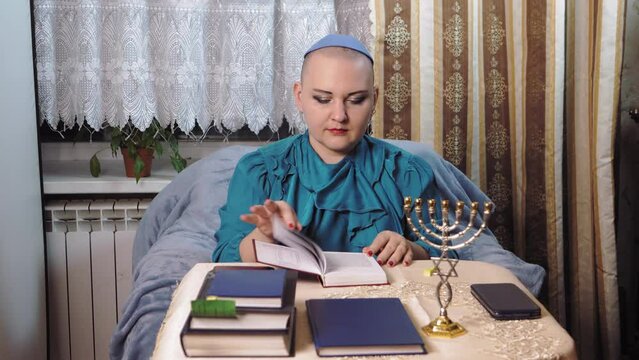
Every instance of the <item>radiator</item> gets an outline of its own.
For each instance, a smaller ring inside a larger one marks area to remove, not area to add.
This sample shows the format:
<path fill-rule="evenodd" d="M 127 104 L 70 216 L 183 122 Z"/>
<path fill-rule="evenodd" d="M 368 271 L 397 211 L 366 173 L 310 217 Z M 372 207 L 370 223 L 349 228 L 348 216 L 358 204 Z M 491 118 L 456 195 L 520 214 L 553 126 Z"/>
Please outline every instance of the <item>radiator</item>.
<path fill-rule="evenodd" d="M 53 200 L 45 202 L 45 215 L 47 270 L 47 295 L 49 319 L 49 359 L 108 359 L 108 347 L 111 335 L 121 315 L 132 285 L 132 253 L 133 241 L 138 224 L 151 199 L 132 199 L 102 200 Z"/>

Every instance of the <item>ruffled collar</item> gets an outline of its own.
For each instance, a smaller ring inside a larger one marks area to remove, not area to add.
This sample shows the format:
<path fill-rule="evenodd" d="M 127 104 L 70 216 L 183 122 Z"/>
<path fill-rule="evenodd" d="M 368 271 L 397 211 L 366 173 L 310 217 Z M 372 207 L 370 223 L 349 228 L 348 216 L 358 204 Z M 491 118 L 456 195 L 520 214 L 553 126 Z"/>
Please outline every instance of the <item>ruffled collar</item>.
<path fill-rule="evenodd" d="M 311 222 L 316 209 L 344 212 L 348 213 L 348 239 L 352 239 L 357 232 L 371 226 L 385 215 L 388 210 L 401 215 L 401 204 L 393 204 L 387 209 L 374 190 L 381 180 L 383 171 L 394 172 L 395 167 L 394 160 L 396 154 L 386 154 L 387 151 L 394 152 L 390 148 L 367 136 L 363 137 L 354 150 L 337 164 L 325 164 L 310 145 L 307 133 L 284 139 L 279 142 L 261 149 L 267 170 L 273 178 L 270 196 L 274 199 L 283 199 L 290 195 L 289 191 L 295 192 L 298 186 L 307 190 L 310 196 L 311 203 L 297 209 L 299 219 L 304 227 Z M 401 224 L 394 224 L 394 227 L 387 224 L 383 227 L 401 231 Z"/>
<path fill-rule="evenodd" d="M 325 164 L 310 144 L 308 132 L 300 136 L 298 146 L 294 147 L 292 157 L 293 161 L 292 166 L 296 168 L 300 182 L 308 191 L 316 194 L 315 202 L 318 209 L 364 213 L 382 210 L 382 204 L 373 190 L 374 184 L 379 181 L 384 165 L 384 147 L 374 146 L 368 136 L 363 137 L 354 149 L 337 164 Z"/>

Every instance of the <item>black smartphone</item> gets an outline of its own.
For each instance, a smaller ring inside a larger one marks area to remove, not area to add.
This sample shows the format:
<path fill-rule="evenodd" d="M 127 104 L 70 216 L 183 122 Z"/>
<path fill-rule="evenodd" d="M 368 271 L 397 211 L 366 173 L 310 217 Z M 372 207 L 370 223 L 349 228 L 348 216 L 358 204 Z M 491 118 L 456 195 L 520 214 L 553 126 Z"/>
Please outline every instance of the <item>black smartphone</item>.
<path fill-rule="evenodd" d="M 470 286 L 472 295 L 477 299 L 490 314 L 494 319 L 501 320 L 535 319 L 541 317 L 541 309 L 527 294 L 514 284 L 510 283 L 485 283 L 481 284 L 473 284 Z"/>

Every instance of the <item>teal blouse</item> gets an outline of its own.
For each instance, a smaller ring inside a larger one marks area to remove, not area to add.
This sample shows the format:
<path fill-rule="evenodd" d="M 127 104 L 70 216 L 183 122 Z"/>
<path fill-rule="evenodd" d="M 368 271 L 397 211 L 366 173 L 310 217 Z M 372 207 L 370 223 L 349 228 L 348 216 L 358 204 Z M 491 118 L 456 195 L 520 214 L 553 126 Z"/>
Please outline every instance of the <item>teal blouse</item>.
<path fill-rule="evenodd" d="M 237 165 L 229 186 L 227 204 L 220 209 L 221 226 L 215 235 L 218 243 L 212 255 L 213 262 L 240 262 L 239 243 L 256 227 L 240 220 L 239 215 L 249 213 L 249 206 L 262 203 L 268 198 L 272 200 L 284 200 L 294 208 L 303 227 L 302 232 L 316 241 L 321 248 L 327 251 L 361 252 L 363 247 L 370 245 L 378 233 L 389 229 L 415 241 L 416 239 L 404 222 L 403 201 L 404 196 L 434 198 L 433 171 L 424 160 L 388 143 L 365 135 L 349 155 L 336 164 L 325 164 L 309 143 L 308 132 L 270 144 L 244 156 Z M 434 253 L 426 243 L 417 241 L 419 245 Z"/>

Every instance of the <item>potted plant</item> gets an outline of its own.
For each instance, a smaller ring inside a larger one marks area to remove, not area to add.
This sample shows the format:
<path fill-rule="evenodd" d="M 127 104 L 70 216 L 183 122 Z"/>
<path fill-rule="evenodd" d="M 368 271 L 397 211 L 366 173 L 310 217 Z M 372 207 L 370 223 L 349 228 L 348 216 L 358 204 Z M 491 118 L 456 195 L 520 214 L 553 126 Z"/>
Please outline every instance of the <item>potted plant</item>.
<path fill-rule="evenodd" d="M 110 146 L 113 157 L 117 157 L 118 151 L 122 154 L 124 159 L 126 176 L 131 177 L 135 177 L 137 183 L 141 177 L 150 176 L 152 161 L 154 154 L 162 156 L 164 152 L 164 144 L 169 146 L 171 163 L 173 167 L 177 172 L 181 172 L 186 166 L 186 160 L 180 155 L 178 145 L 177 139 L 169 127 L 163 128 L 157 119 L 153 119 L 149 127 L 143 131 L 134 126 L 130 120 L 122 128 L 114 127 L 110 125 L 105 126 L 105 130 L 109 132 L 111 137 Z M 101 166 L 97 155 L 102 149 L 91 157 L 90 162 L 90 171 L 92 176 L 97 177 L 101 174 Z"/>

